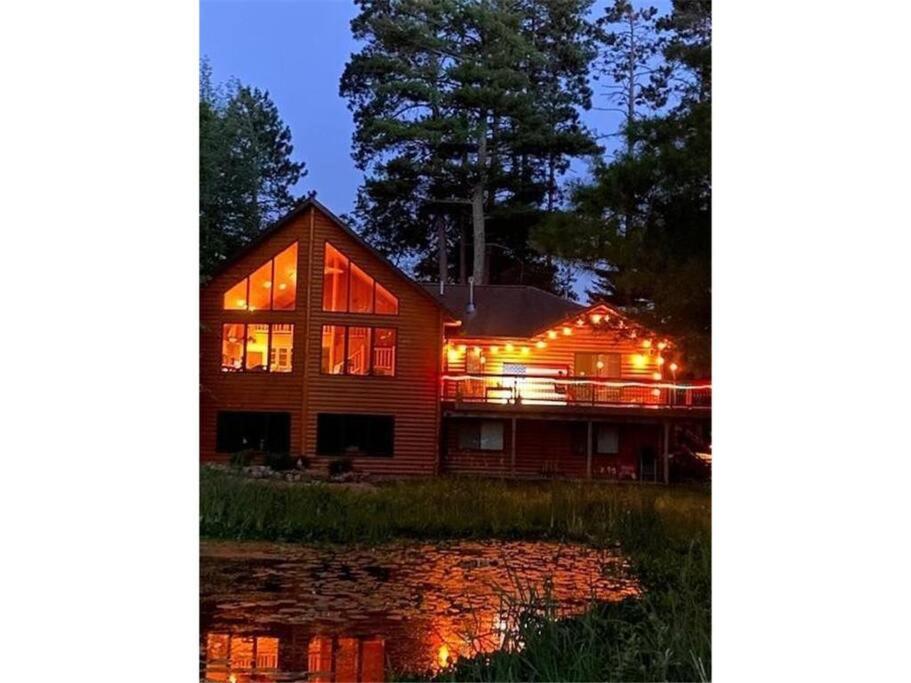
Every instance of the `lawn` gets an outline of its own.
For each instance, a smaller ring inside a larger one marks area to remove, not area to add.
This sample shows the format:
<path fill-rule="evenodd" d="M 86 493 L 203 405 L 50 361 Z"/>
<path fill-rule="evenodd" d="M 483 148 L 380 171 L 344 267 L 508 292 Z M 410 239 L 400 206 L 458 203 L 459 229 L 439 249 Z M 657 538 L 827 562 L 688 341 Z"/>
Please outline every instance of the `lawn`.
<path fill-rule="evenodd" d="M 200 533 L 207 538 L 378 543 L 393 539 L 504 538 L 572 540 L 598 546 L 617 546 L 628 557 L 645 590 L 642 597 L 611 605 L 595 606 L 582 616 L 559 620 L 531 610 L 521 629 L 522 649 L 462 660 L 439 676 L 441 680 L 709 680 L 711 676 L 711 500 L 708 488 L 679 488 L 648 485 L 569 482 L 515 482 L 485 479 L 443 478 L 390 482 L 374 487 L 348 487 L 337 485 L 298 485 L 252 480 L 205 468 L 201 472 Z"/>

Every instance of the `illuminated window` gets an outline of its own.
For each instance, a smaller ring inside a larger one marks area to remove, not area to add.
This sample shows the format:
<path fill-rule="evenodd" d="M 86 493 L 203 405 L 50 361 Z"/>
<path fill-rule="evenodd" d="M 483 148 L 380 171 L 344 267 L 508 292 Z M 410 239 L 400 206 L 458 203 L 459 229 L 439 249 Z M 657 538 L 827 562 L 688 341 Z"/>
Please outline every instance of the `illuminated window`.
<path fill-rule="evenodd" d="M 599 424 L 597 427 L 595 449 L 596 454 L 615 454 L 619 453 L 619 431 L 616 426 L 603 424 Z"/>
<path fill-rule="evenodd" d="M 292 368 L 291 364 L 293 348 L 293 325 L 287 324 L 273 324 L 271 328 L 270 358 L 269 369 L 272 372 L 291 372 Z"/>
<path fill-rule="evenodd" d="M 344 358 L 345 358 L 345 326 L 330 326 L 323 326 L 322 333 L 322 345 L 321 372 L 325 374 L 345 374 Z"/>
<path fill-rule="evenodd" d="M 396 364 L 397 332 L 392 328 L 377 328 L 353 326 L 324 325 L 322 329 L 321 372 L 325 374 L 340 375 L 357 375 L 395 376 Z"/>
<path fill-rule="evenodd" d="M 350 375 L 369 375 L 370 365 L 371 328 L 367 327 L 349 327 L 347 334 L 346 372 Z"/>
<path fill-rule="evenodd" d="M 343 312 L 347 311 L 349 260 L 327 242 L 325 248 L 323 288 L 323 310 L 328 311 Z"/>
<path fill-rule="evenodd" d="M 294 310 L 296 302 L 298 246 L 296 242 L 276 256 L 274 260 L 272 289 L 273 297 L 272 309 L 277 310 Z"/>
<path fill-rule="evenodd" d="M 249 278 L 248 310 L 267 310 L 271 308 L 272 263 L 271 260 L 256 270 Z"/>
<path fill-rule="evenodd" d="M 462 450 L 475 450 L 502 451 L 504 446 L 504 430 L 502 421 L 484 420 L 465 420 L 460 422 L 458 433 L 458 447 Z"/>
<path fill-rule="evenodd" d="M 225 293 L 223 307 L 226 310 L 246 310 L 247 304 L 247 278 L 244 278 Z"/>
<path fill-rule="evenodd" d="M 222 371 L 240 371 L 243 367 L 245 328 L 245 324 L 225 324 L 223 328 L 222 355 Z"/>
<path fill-rule="evenodd" d="M 356 265 L 352 263 L 350 268 L 349 311 L 353 313 L 373 313 L 373 289 L 374 281 L 362 270 Z"/>
<path fill-rule="evenodd" d="M 392 328 L 376 328 L 374 331 L 374 345 L 372 363 L 372 371 L 374 375 L 390 376 L 394 376 L 395 372 L 396 352 L 396 330 Z"/>
<path fill-rule="evenodd" d="M 580 352 L 575 354 L 574 365 L 574 375 L 579 376 L 611 378 L 621 378 L 621 355 L 618 353 L 586 353 Z"/>
<path fill-rule="evenodd" d="M 294 310 L 296 301 L 296 283 L 298 246 L 297 241 L 259 267 L 251 274 L 230 288 L 224 295 L 223 309 L 228 310 Z"/>
<path fill-rule="evenodd" d="M 398 313 L 398 299 L 327 241 L 324 250 L 323 301 L 323 310 L 332 312 L 373 313 L 384 315 L 394 315 Z"/>
<path fill-rule="evenodd" d="M 376 303 L 375 308 L 377 314 L 398 315 L 398 299 L 379 283 L 376 283 L 375 288 Z"/>
<path fill-rule="evenodd" d="M 253 324 L 233 323 L 223 325 L 222 348 L 222 371 L 229 372 L 251 371 L 256 372 L 292 372 L 293 340 L 294 324 Z"/>
<path fill-rule="evenodd" d="M 245 357 L 245 369 L 249 371 L 268 371 L 269 330 L 269 324 L 247 325 Z"/>

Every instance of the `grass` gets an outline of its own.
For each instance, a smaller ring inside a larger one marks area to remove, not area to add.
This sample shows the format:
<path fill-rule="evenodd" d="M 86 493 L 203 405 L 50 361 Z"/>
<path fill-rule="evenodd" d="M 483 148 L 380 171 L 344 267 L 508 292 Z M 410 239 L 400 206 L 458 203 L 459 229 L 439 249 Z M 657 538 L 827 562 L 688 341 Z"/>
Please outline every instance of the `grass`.
<path fill-rule="evenodd" d="M 393 539 L 493 538 L 573 540 L 597 546 L 620 545 L 645 589 L 642 598 L 609 605 L 597 605 L 581 616 L 561 620 L 546 611 L 529 610 L 519 629 L 524 648 L 461 660 L 438 677 L 442 680 L 520 681 L 563 680 L 711 680 L 711 562 L 710 495 L 707 489 L 553 481 L 549 482 L 514 482 L 482 479 L 442 478 L 386 483 L 372 490 L 325 485 L 297 486 L 247 480 L 221 471 L 203 469 L 201 476 L 200 527 L 203 537 L 317 542 L 378 543 Z"/>

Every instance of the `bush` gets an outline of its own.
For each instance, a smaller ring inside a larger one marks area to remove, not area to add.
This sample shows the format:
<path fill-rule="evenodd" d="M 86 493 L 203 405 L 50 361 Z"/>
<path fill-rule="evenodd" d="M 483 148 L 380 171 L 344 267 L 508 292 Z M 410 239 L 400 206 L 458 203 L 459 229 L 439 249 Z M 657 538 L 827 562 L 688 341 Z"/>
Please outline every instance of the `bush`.
<path fill-rule="evenodd" d="M 328 464 L 328 471 L 330 476 L 338 476 L 345 473 L 353 471 L 353 460 L 350 458 L 345 457 L 334 459 Z"/>
<path fill-rule="evenodd" d="M 245 467 L 251 464 L 255 453 L 250 449 L 246 449 L 230 454 L 230 465 L 234 467 Z"/>
<path fill-rule="evenodd" d="M 267 453 L 265 456 L 265 464 L 274 471 L 286 471 L 296 468 L 296 459 L 288 453 Z"/>

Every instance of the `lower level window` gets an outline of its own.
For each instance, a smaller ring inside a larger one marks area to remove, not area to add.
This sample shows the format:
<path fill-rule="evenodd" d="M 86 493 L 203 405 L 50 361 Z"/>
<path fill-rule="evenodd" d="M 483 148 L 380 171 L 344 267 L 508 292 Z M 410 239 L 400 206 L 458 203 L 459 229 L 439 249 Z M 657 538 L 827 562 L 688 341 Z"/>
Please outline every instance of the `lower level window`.
<path fill-rule="evenodd" d="M 617 454 L 619 451 L 619 431 L 616 426 L 604 424 L 597 425 L 595 448 L 596 454 Z"/>
<path fill-rule="evenodd" d="M 393 455 L 394 445 L 394 417 L 386 415 L 342 414 L 319 413 L 317 417 L 317 454 L 324 455 L 372 456 L 388 457 Z"/>
<path fill-rule="evenodd" d="M 217 419 L 216 451 L 222 453 L 233 453 L 245 450 L 253 450 L 272 453 L 290 453 L 290 413 L 276 412 L 218 411 Z"/>
<path fill-rule="evenodd" d="M 484 420 L 472 420 L 459 423 L 458 440 L 459 449 L 468 450 L 502 451 L 504 447 L 504 430 L 502 421 Z"/>

